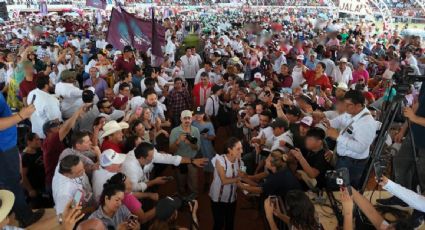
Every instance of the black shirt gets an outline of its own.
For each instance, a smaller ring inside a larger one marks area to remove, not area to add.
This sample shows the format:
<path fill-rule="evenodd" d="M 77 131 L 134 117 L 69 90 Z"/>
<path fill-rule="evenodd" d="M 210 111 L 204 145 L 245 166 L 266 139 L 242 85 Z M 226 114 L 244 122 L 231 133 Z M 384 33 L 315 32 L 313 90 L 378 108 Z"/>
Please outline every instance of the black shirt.
<path fill-rule="evenodd" d="M 262 185 L 263 193 L 264 197 L 269 197 L 267 196 L 273 195 L 284 197 L 288 191 L 295 190 L 299 190 L 302 188 L 301 185 L 298 180 L 287 167 L 275 173 L 271 174 L 270 174 L 266 177 Z"/>
<path fill-rule="evenodd" d="M 41 149 L 35 153 L 26 153 L 24 152 L 22 156 L 22 167 L 28 169 L 27 176 L 29 182 L 34 189 L 38 191 L 42 190 L 46 187 L 44 182 L 45 178 L 45 171 L 43 163 L 42 153 Z"/>
<path fill-rule="evenodd" d="M 317 186 L 315 187 L 322 188 L 326 186 L 326 181 L 325 177 L 326 171 L 331 170 L 332 166 L 326 161 L 325 156 L 325 150 L 323 149 L 318 152 L 308 151 L 304 154 L 303 152 L 304 157 L 311 167 L 315 168 L 315 169 L 319 170 L 320 174 L 316 177 L 317 182 Z M 302 168 L 299 164 L 299 168 L 301 169 Z"/>
<path fill-rule="evenodd" d="M 424 143 L 423 138 L 425 135 L 425 127 L 412 122 L 411 129 L 414 139 L 416 147 L 421 148 L 425 148 L 425 141 Z M 420 90 L 418 101 L 419 101 L 419 106 L 416 112 L 416 115 L 421 117 L 425 117 L 425 87 L 423 83 Z"/>

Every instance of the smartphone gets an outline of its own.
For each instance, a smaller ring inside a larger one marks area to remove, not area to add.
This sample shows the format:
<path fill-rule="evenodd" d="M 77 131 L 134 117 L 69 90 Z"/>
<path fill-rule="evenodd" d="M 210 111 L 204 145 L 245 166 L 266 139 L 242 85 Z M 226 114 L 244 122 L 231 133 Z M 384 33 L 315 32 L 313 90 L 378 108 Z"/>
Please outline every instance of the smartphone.
<path fill-rule="evenodd" d="M 77 190 L 75 194 L 74 195 L 72 203 L 72 208 L 73 208 L 80 204 L 81 200 L 82 200 L 82 196 L 83 194 L 81 190 Z"/>
<path fill-rule="evenodd" d="M 247 167 L 242 165 L 240 167 L 240 171 L 244 173 L 246 173 Z"/>
<path fill-rule="evenodd" d="M 209 129 L 208 128 L 204 128 L 200 133 L 200 134 L 204 134 L 209 132 Z"/>
<path fill-rule="evenodd" d="M 278 199 L 277 196 L 273 195 L 271 195 L 270 197 L 269 195 L 270 201 L 273 207 L 277 207 L 278 203 Z"/>
<path fill-rule="evenodd" d="M 167 176 L 166 179 L 167 181 L 171 181 L 175 179 L 174 178 L 173 176 Z"/>
<path fill-rule="evenodd" d="M 321 93 L 321 86 L 320 85 L 316 85 L 315 87 L 315 91 L 316 95 L 320 95 Z"/>
<path fill-rule="evenodd" d="M 138 217 L 134 215 L 133 215 L 129 216 L 129 217 L 127 221 L 130 222 L 134 222 L 138 220 Z"/>
<path fill-rule="evenodd" d="M 378 181 L 379 183 L 383 175 L 383 171 L 384 167 L 382 166 L 382 162 L 378 161 L 374 163 L 374 168 L 376 177 Z"/>
<path fill-rule="evenodd" d="M 142 110 L 142 107 L 138 106 L 140 107 L 137 107 L 135 112 L 136 116 L 139 116 L 137 117 L 141 116 L 143 108 Z"/>
<path fill-rule="evenodd" d="M 31 101 L 30 105 L 34 104 L 35 98 L 36 100 L 36 95 L 34 94 Z"/>

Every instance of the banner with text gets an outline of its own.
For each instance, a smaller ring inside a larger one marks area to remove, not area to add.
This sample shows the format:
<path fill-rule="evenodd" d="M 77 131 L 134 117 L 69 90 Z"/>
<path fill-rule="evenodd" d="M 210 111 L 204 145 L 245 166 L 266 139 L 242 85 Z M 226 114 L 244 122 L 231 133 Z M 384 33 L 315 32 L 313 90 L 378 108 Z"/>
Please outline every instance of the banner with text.
<path fill-rule="evenodd" d="M 373 13 L 371 8 L 369 5 L 367 0 L 339 0 L 339 12 L 344 13 L 359 15 L 373 15 Z"/>

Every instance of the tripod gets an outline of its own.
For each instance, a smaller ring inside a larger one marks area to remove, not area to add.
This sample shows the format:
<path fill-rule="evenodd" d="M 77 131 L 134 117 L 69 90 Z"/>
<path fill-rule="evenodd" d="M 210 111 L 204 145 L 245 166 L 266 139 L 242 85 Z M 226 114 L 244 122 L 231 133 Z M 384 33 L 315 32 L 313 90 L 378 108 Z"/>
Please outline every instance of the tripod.
<path fill-rule="evenodd" d="M 381 121 L 382 123 L 378 135 L 375 140 L 375 147 L 371 153 L 370 158 L 367 165 L 367 171 L 363 172 L 363 177 L 364 181 L 361 187 L 359 193 L 363 194 L 367 185 L 370 174 L 373 168 L 375 162 L 380 160 L 382 151 L 384 147 L 386 138 L 389 132 L 389 130 L 393 123 L 395 118 L 405 106 L 406 101 L 405 100 L 405 94 L 397 94 L 393 99 L 393 100 L 386 105 L 383 114 Z M 412 150 L 413 158 L 415 162 L 416 172 L 418 169 L 418 161 L 415 146 L 413 135 L 411 131 L 411 124 L 409 120 L 407 120 L 408 124 L 408 130 L 412 144 Z"/>

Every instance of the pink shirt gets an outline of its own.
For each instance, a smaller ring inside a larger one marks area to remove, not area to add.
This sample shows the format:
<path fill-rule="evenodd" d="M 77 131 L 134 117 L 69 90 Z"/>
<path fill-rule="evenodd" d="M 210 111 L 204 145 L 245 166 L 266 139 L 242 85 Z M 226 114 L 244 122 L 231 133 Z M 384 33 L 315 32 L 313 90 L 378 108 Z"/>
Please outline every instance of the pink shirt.
<path fill-rule="evenodd" d="M 130 211 L 130 212 L 134 214 L 141 209 L 142 205 L 142 203 L 131 193 L 125 193 L 125 194 L 124 198 L 122 202 Z"/>
<path fill-rule="evenodd" d="M 359 79 L 363 78 L 365 81 L 363 82 L 367 83 L 369 79 L 369 74 L 367 70 L 355 70 L 352 74 L 353 79 L 352 82 L 352 83 L 356 83 L 360 80 Z"/>

